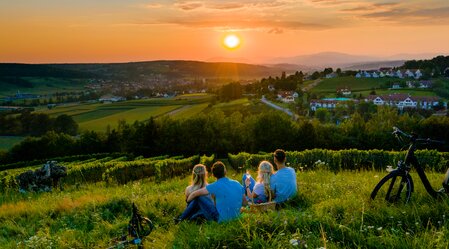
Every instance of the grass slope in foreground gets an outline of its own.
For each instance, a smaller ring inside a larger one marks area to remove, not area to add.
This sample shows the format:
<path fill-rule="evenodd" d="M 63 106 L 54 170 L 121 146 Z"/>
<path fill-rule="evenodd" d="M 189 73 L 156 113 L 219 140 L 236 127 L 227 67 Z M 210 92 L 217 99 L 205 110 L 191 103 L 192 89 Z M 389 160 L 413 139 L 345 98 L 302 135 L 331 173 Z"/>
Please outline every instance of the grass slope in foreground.
<path fill-rule="evenodd" d="M 185 206 L 183 191 L 189 181 L 189 177 L 176 178 L 157 184 L 148 179 L 129 183 L 125 185 L 86 184 L 68 187 L 64 192 L 20 194 L 16 192 L 0 193 L 0 243 L 3 248 L 107 248 L 112 238 L 124 233 L 131 213 L 131 203 L 135 202 L 143 214 L 151 219 L 157 227 L 143 242 L 146 248 L 299 248 L 294 245 L 299 239 L 300 245 L 312 248 L 448 248 L 449 203 L 448 199 L 437 201 L 428 196 L 421 184 L 417 180 L 411 204 L 405 205 L 389 205 L 382 201 L 369 201 L 369 195 L 373 187 L 385 173 L 372 171 L 352 172 L 343 171 L 337 174 L 319 170 L 298 173 L 298 181 L 299 193 L 293 205 L 278 211 L 265 214 L 245 214 L 238 220 L 223 224 L 218 224 L 213 222 L 200 225 L 183 222 L 176 226 L 171 219 L 180 213 Z M 443 174 L 428 173 L 432 186 L 439 186 Z M 239 179 L 241 175 L 231 170 L 228 173 L 231 178 Z M 413 179 L 418 179 L 415 173 Z M 209 182 L 215 181 L 209 177 Z"/>

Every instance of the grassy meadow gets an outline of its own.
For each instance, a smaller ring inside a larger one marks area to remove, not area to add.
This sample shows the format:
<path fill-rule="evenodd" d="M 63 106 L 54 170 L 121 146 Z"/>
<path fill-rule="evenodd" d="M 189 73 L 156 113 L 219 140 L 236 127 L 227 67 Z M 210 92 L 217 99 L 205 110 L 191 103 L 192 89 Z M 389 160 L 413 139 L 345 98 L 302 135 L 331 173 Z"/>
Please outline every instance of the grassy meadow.
<path fill-rule="evenodd" d="M 23 140 L 24 140 L 24 137 L 20 136 L 0 136 L 0 151 L 3 150 L 7 150 L 14 146 L 15 145 L 19 143 Z"/>
<path fill-rule="evenodd" d="M 403 94 L 409 94 L 412 96 L 438 96 L 432 89 L 405 88 L 401 89 L 379 89 L 384 83 L 389 82 L 397 82 L 404 81 L 403 79 L 387 78 L 357 78 L 348 76 L 346 77 L 341 77 L 328 79 L 324 79 L 318 83 L 318 85 L 313 88 L 311 92 L 317 93 L 326 97 L 336 97 L 336 89 L 343 87 L 348 87 L 352 90 L 352 95 L 359 95 L 366 96 L 370 95 L 372 89 L 376 89 L 375 91 L 377 95 L 396 94 L 398 93 Z"/>
<path fill-rule="evenodd" d="M 32 87 L 24 87 L 11 84 L 4 82 L 0 80 L 0 98 L 15 95 L 19 91 L 23 93 L 26 93 L 42 95 L 50 94 L 58 92 L 62 92 L 79 91 L 83 90 L 84 86 L 87 82 L 86 80 L 76 79 L 68 79 L 48 77 L 20 77 L 32 84 Z"/>
<path fill-rule="evenodd" d="M 170 98 L 161 98 L 134 100 L 112 103 L 88 103 L 61 105 L 50 109 L 39 108 L 37 112 L 48 114 L 53 117 L 64 114 L 71 116 L 79 125 L 81 131 L 89 130 L 100 131 L 106 131 L 107 127 L 115 128 L 120 120 L 125 120 L 129 123 L 136 121 L 143 121 L 147 120 L 151 117 L 160 117 L 166 115 L 176 119 L 181 118 L 188 118 L 203 113 L 207 113 L 216 110 L 220 110 L 229 115 L 236 111 L 244 113 L 259 113 L 269 109 L 264 105 L 246 98 L 239 99 L 228 102 L 219 103 L 214 105 L 211 102 L 213 96 L 208 94 L 188 94 Z"/>
<path fill-rule="evenodd" d="M 132 182 L 123 185 L 100 183 L 89 183 L 66 186 L 64 191 L 57 190 L 50 193 L 31 193 L 21 194 L 14 190 L 0 193 L 0 243 L 3 248 L 105 248 L 112 245 L 111 240 L 125 232 L 131 212 L 131 203 L 135 201 L 144 216 L 149 217 L 157 227 L 144 241 L 145 248 L 355 248 L 448 248 L 449 226 L 449 199 L 433 200 L 425 191 L 416 174 L 411 174 L 415 180 L 415 191 L 409 204 L 390 205 L 381 200 L 370 201 L 369 197 L 371 190 L 386 172 L 368 171 L 344 171 L 337 173 L 319 169 L 315 171 L 297 172 L 298 186 L 298 194 L 288 206 L 282 209 L 262 214 L 244 213 L 240 219 L 222 224 L 211 222 L 200 224 L 185 222 L 175 225 L 172 219 L 185 208 L 184 189 L 190 181 L 190 176 L 181 176 L 157 183 L 152 179 L 145 179 Z M 439 186 L 443 175 L 439 173 L 428 173 L 429 178 L 433 186 Z M 241 174 L 229 168 L 228 176 L 237 180 L 241 178 Z M 76 167 L 76 161 L 69 166 Z M 209 182 L 216 180 L 210 177 Z"/>
<path fill-rule="evenodd" d="M 330 92 L 335 93 L 337 88 L 349 87 L 353 91 L 358 91 L 369 90 L 373 88 L 377 88 L 381 87 L 383 83 L 388 82 L 396 82 L 400 81 L 399 79 L 389 78 L 376 78 L 378 79 L 370 78 L 357 78 L 350 76 L 344 77 L 339 77 L 327 79 L 323 79 L 319 84 L 312 89 L 313 92 L 318 92 L 323 93 Z"/>
<path fill-rule="evenodd" d="M 37 111 L 55 117 L 62 114 L 66 114 L 72 117 L 79 125 L 81 131 L 89 130 L 100 131 L 106 131 L 107 127 L 115 128 L 120 120 L 125 120 L 131 123 L 135 121 L 143 121 L 147 120 L 151 117 L 157 117 L 165 115 L 169 115 L 175 118 L 186 118 L 198 114 L 208 107 L 211 95 L 203 94 L 190 94 L 186 95 L 182 95 L 172 98 L 164 98 L 135 100 L 112 103 L 89 103 L 62 105 L 49 110 L 47 109 L 41 109 Z"/>

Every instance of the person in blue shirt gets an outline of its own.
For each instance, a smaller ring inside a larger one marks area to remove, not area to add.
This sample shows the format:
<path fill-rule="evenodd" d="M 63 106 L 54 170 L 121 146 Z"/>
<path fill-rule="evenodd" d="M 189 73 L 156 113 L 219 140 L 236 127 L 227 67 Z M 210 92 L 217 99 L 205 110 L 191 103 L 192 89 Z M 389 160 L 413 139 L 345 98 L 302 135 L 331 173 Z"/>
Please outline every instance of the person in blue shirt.
<path fill-rule="evenodd" d="M 206 195 L 211 194 L 215 201 L 215 206 L 218 212 L 218 221 L 219 223 L 231 220 L 240 217 L 240 210 L 243 204 L 247 205 L 246 204 L 246 200 L 242 191 L 243 187 L 240 183 L 227 177 L 226 176 L 226 167 L 222 162 L 218 161 L 212 165 L 212 172 L 217 181 L 191 193 L 187 198 L 187 202 L 191 201 L 198 197 Z"/>
<path fill-rule="evenodd" d="M 276 173 L 271 176 L 270 187 L 273 192 L 275 196 L 274 201 L 277 203 L 282 203 L 295 196 L 297 192 L 297 185 L 296 174 L 294 169 L 285 165 L 286 161 L 286 156 L 285 151 L 279 149 L 274 152 L 274 161 L 278 170 Z"/>

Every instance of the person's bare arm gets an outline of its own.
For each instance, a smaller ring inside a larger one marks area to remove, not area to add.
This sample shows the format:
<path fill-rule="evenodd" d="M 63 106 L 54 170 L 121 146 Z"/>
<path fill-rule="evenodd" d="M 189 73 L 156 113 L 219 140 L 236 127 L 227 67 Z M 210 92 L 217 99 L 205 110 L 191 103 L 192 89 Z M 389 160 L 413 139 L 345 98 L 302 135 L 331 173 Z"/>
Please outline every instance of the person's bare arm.
<path fill-rule="evenodd" d="M 187 200 L 188 197 L 190 193 L 191 186 L 187 186 L 185 190 L 185 199 Z"/>
<path fill-rule="evenodd" d="M 187 201 L 188 202 L 189 202 L 196 198 L 196 197 L 205 195 L 209 194 L 208 190 L 206 188 L 202 188 L 200 189 L 199 189 L 193 192 L 188 196 Z"/>

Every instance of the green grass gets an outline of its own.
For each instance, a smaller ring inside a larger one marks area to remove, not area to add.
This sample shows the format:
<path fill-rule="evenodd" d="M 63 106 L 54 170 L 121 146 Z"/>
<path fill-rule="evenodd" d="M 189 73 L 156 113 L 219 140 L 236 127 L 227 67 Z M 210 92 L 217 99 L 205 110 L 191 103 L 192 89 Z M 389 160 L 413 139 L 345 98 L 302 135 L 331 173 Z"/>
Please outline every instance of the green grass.
<path fill-rule="evenodd" d="M 52 109 L 39 108 L 37 112 L 48 114 L 53 117 L 64 114 L 71 116 L 78 123 L 81 130 L 105 131 L 108 125 L 112 128 L 116 127 L 119 120 L 126 120 L 127 122 L 142 121 L 149 119 L 152 116 L 157 117 L 168 114 L 176 118 L 187 118 L 198 114 L 205 110 L 208 106 L 210 101 L 213 96 L 209 94 L 192 94 L 180 95 L 173 98 L 158 98 L 134 100 L 106 104 L 96 103 L 87 103 L 58 106 Z"/>
<path fill-rule="evenodd" d="M 108 108 L 106 109 L 97 109 L 92 111 L 86 112 L 72 116 L 75 121 L 79 123 L 82 123 L 94 120 L 102 119 L 102 118 L 125 112 L 131 109 L 127 108 L 113 109 Z"/>
<path fill-rule="evenodd" d="M 15 85 L 0 82 L 0 97 L 11 96 L 16 94 L 18 90 L 23 93 L 38 94 L 49 94 L 58 92 L 79 91 L 83 90 L 85 84 L 87 84 L 86 80 L 74 79 L 67 79 L 47 77 L 21 77 L 26 80 L 27 80 L 33 84 L 32 88 L 19 87 Z"/>
<path fill-rule="evenodd" d="M 19 143 L 26 138 L 19 136 L 0 136 L 0 150 L 8 150 L 12 148 L 15 145 Z"/>
<path fill-rule="evenodd" d="M 80 129 L 83 130 L 106 131 L 108 124 L 111 128 L 115 128 L 118 124 L 118 121 L 125 120 L 129 123 L 136 121 L 142 121 L 147 120 L 151 117 L 156 117 L 167 113 L 176 109 L 181 106 L 175 106 L 150 106 L 132 109 L 127 110 L 125 109 L 101 109 L 94 112 L 99 112 L 106 115 L 95 119 L 95 115 L 88 117 L 93 119 L 88 119 L 85 121 L 80 121 L 79 124 Z M 91 113 L 86 113 L 87 115 Z"/>
<path fill-rule="evenodd" d="M 227 102 L 222 102 L 217 104 L 212 107 L 217 108 L 223 108 L 221 109 L 232 107 L 238 105 L 249 105 L 250 103 L 250 101 L 246 98 L 240 98 L 242 99 L 238 99 Z"/>
<path fill-rule="evenodd" d="M 409 94 L 412 96 L 436 96 L 435 92 L 434 92 L 430 90 L 410 89 L 395 89 L 390 90 L 384 89 L 386 90 L 375 90 L 376 94 L 379 95 L 394 94 L 398 93 L 403 94 Z M 361 93 L 364 96 L 368 96 L 371 91 L 372 90 L 368 91 L 353 92 L 353 94 L 357 94 L 357 95 Z"/>
<path fill-rule="evenodd" d="M 125 232 L 131 211 L 130 207 L 132 202 L 136 203 L 143 215 L 149 217 L 157 227 L 144 242 L 145 247 L 150 248 L 298 248 L 290 243 L 300 242 L 300 247 L 315 248 L 323 247 L 330 248 L 445 248 L 449 246 L 448 235 L 449 199 L 434 200 L 427 194 L 416 173 L 412 173 L 415 183 L 415 191 L 409 204 L 390 205 L 379 199 L 371 201 L 369 197 L 371 190 L 387 172 L 367 171 L 343 171 L 336 173 L 324 170 L 297 172 L 298 188 L 299 192 L 291 204 L 283 209 L 264 214 L 243 214 L 240 219 L 222 224 L 211 222 L 199 225 L 186 222 L 175 225 L 171 220 L 185 208 L 184 189 L 189 183 L 190 177 L 182 176 L 159 183 L 146 179 L 122 185 L 99 183 L 66 186 L 64 191 L 55 191 L 51 193 L 31 193 L 21 194 L 15 191 L 0 194 L 0 244 L 5 248 L 105 248 L 111 245 L 111 240 Z M 438 187 L 444 174 L 429 172 L 428 176 L 432 185 Z M 241 174 L 229 169 L 228 177 L 238 180 Z M 68 163 L 73 167 L 92 160 Z M 209 177 L 209 182 L 216 180 Z"/>
<path fill-rule="evenodd" d="M 393 81 L 391 82 L 396 82 L 401 81 L 397 79 L 385 78 L 371 79 L 373 78 L 358 78 L 347 76 L 349 77 L 340 77 L 328 79 L 323 79 L 317 86 L 312 89 L 313 92 L 324 92 L 335 93 L 337 88 L 344 87 L 349 87 L 353 91 L 358 91 L 369 90 L 372 88 L 380 88 L 383 83 Z"/>
<path fill-rule="evenodd" d="M 174 118 L 189 118 L 194 116 L 200 113 L 207 108 L 209 104 L 208 103 L 204 103 L 204 104 L 191 105 L 187 105 L 175 110 L 168 113 L 166 114 Z"/>

